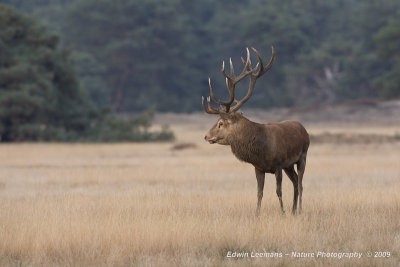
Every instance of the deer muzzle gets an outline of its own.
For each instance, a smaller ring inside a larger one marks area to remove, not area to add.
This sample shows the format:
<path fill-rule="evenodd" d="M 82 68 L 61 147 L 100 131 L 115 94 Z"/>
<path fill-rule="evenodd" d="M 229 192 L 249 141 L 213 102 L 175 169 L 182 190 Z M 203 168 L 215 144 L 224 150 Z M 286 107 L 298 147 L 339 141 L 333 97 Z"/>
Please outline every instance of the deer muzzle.
<path fill-rule="evenodd" d="M 216 142 L 216 138 L 210 138 L 210 137 L 206 135 L 204 138 L 205 140 L 211 144 L 217 143 Z"/>

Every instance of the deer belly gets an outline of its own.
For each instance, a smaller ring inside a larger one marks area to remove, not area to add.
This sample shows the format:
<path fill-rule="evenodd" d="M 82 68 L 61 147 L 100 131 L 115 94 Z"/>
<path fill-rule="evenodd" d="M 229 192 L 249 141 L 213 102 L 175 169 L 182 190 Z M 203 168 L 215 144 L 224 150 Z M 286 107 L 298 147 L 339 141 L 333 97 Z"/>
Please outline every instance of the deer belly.
<path fill-rule="evenodd" d="M 252 157 L 251 160 L 245 162 L 251 163 L 254 167 L 267 173 L 274 173 L 278 169 L 284 169 L 291 166 L 296 163 L 297 163 L 301 154 L 301 152 L 297 153 L 295 153 L 290 156 L 289 153 L 285 153 L 278 155 L 268 156 L 264 155 L 263 157 L 259 157 L 259 158 Z"/>

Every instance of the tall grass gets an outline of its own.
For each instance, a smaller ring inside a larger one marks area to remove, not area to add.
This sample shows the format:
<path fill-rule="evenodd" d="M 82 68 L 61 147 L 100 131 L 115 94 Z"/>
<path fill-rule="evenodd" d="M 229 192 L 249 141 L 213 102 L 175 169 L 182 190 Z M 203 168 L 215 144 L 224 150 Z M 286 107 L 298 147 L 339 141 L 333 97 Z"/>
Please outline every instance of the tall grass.
<path fill-rule="evenodd" d="M 126 144 L 92 145 L 30 144 L 0 145 L 0 265 L 89 266 L 157 265 L 162 266 L 215 266 L 272 265 L 287 266 L 295 264 L 302 266 L 319 265 L 397 266 L 400 262 L 400 159 L 400 144 L 341 145 L 333 144 L 311 146 L 304 180 L 303 213 L 297 216 L 290 215 L 293 190 L 290 180 L 284 176 L 283 193 L 286 215 L 281 214 L 275 190 L 275 177 L 267 174 L 260 218 L 255 218 L 256 198 L 256 180 L 252 166 L 237 161 L 227 147 L 199 144 L 194 148 L 174 152 L 169 144 Z M 292 252 L 358 252 L 363 253 L 362 259 L 306 258 L 291 257 Z M 251 252 L 275 252 L 291 255 L 278 258 L 251 258 Z M 391 253 L 389 258 L 368 258 L 366 252 L 387 251 Z M 249 252 L 249 258 L 227 258 L 228 252 Z"/>

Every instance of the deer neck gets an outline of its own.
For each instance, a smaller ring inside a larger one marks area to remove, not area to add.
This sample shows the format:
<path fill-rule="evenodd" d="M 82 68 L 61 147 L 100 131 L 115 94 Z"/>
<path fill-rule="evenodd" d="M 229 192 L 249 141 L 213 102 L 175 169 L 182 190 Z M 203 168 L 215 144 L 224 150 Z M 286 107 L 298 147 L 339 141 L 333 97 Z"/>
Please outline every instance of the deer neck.
<path fill-rule="evenodd" d="M 229 141 L 231 148 L 232 152 L 239 160 L 254 164 L 256 164 L 262 155 L 264 150 L 263 146 L 260 142 L 260 138 L 266 140 L 259 135 L 263 135 L 263 131 L 260 126 L 256 123 L 252 122 L 245 118 L 239 122 L 238 122 L 237 126 L 232 133 Z"/>

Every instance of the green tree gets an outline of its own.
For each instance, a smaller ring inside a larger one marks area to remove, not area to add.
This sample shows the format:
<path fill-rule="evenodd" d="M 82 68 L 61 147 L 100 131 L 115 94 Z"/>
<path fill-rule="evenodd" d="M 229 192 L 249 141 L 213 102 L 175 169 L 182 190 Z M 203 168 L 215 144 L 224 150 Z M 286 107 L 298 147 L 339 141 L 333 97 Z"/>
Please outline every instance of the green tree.
<path fill-rule="evenodd" d="M 375 82 L 378 88 L 378 92 L 380 96 L 385 98 L 400 97 L 400 12 L 396 18 L 392 20 L 375 35 L 375 39 L 378 46 L 378 50 L 380 54 L 385 60 L 389 62 L 389 66 L 386 72 L 376 79 Z"/>
<path fill-rule="evenodd" d="M 103 62 L 107 73 L 102 77 L 110 89 L 109 93 L 111 100 L 113 112 L 145 110 L 154 105 L 159 111 L 176 110 L 187 111 L 193 108 L 189 97 L 199 91 L 196 66 L 192 64 L 193 51 L 189 50 L 194 41 L 191 37 L 190 24 L 179 1 L 175 0 L 153 0 L 147 1 L 123 0 L 111 2 L 106 0 L 89 0 L 79 2 L 70 12 L 64 30 L 69 44 L 87 53 L 91 52 L 97 62 Z"/>
<path fill-rule="evenodd" d="M 150 114 L 129 119 L 121 119 L 104 112 L 99 112 L 91 102 L 77 81 L 69 53 L 59 47 L 59 40 L 57 36 L 49 33 L 41 24 L 29 17 L 21 15 L 4 5 L 0 5 L 0 135 L 2 141 L 46 141 L 50 140 L 59 141 L 118 141 L 122 140 L 135 141 L 169 140 L 174 137 L 167 129 L 158 133 L 148 132 Z"/>
<path fill-rule="evenodd" d="M 297 55 L 295 63 L 286 67 L 287 86 L 290 97 L 295 99 L 294 104 L 310 106 L 317 104 L 324 104 L 335 103 L 350 99 L 368 97 L 377 97 L 376 88 L 373 82 L 385 69 L 387 65 L 377 54 L 373 36 L 397 11 L 400 6 L 398 2 L 392 0 L 368 1 L 312 1 L 313 5 L 307 8 L 313 12 L 307 12 L 312 20 L 313 34 L 309 36 L 313 43 L 306 51 Z"/>
<path fill-rule="evenodd" d="M 341 100 L 346 99 L 350 99 L 366 97 L 377 97 L 379 90 L 375 83 L 376 78 L 381 75 L 386 71 L 388 64 L 379 56 L 374 36 L 382 27 L 386 25 L 388 21 L 395 17 L 400 7 L 400 2 L 393 0 L 379 0 L 377 1 L 357 1 L 348 16 L 352 18 L 347 25 L 349 28 L 347 38 L 350 42 L 351 48 L 347 51 L 351 51 L 343 59 L 343 75 L 336 85 L 336 91 Z"/>
<path fill-rule="evenodd" d="M 77 84 L 71 64 L 68 57 L 68 53 L 58 48 L 59 41 L 57 36 L 48 33 L 45 28 L 35 21 L 27 17 L 20 15 L 4 5 L 0 5 L 0 103 L 1 137 L 3 141 L 26 140 L 53 140 L 69 138 L 79 134 L 87 128 L 88 122 L 94 114 L 94 110 Z"/>

